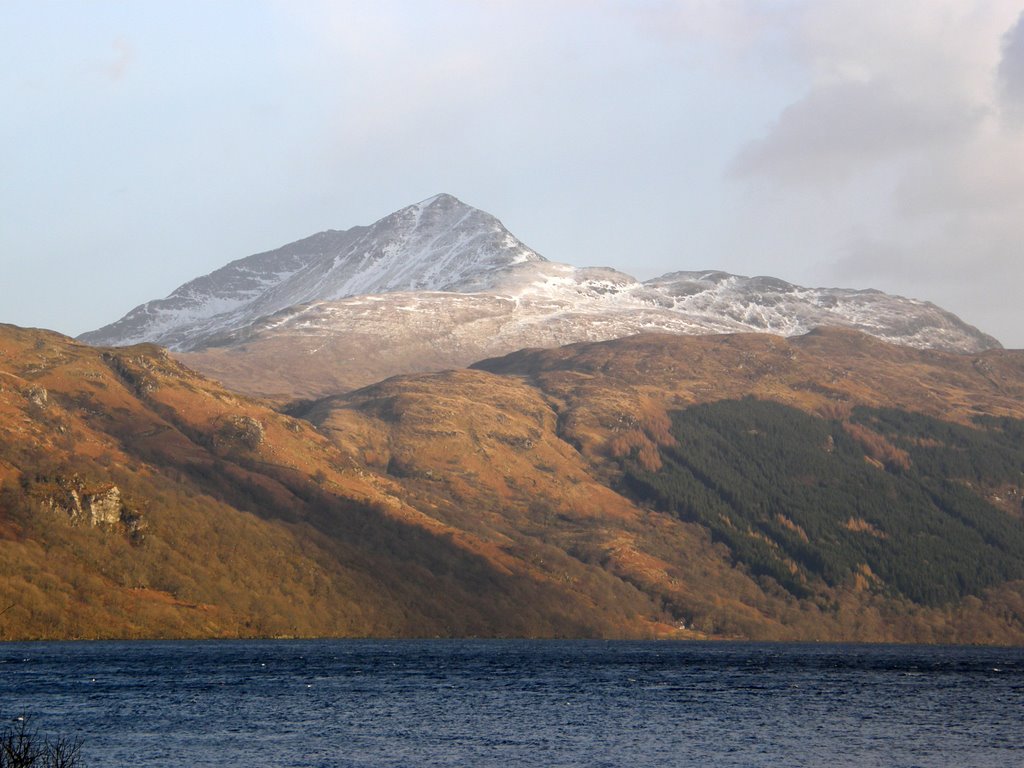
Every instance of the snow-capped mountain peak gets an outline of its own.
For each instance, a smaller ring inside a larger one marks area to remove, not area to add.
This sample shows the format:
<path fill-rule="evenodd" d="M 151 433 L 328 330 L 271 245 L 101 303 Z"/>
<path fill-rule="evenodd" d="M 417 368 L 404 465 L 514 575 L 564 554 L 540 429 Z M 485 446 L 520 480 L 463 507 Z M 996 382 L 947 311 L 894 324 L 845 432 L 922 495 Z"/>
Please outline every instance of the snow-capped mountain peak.
<path fill-rule="evenodd" d="M 289 307 L 314 301 L 336 300 L 355 295 L 424 290 L 456 290 L 459 284 L 487 280 L 489 275 L 517 264 L 545 261 L 541 256 L 515 238 L 495 217 L 443 193 L 401 209 L 370 225 L 342 231 L 328 230 L 279 248 L 232 262 L 211 273 L 180 286 L 166 298 L 141 305 L 116 322 L 80 337 L 89 344 L 124 345 L 148 341 L 179 349 L 197 346 L 205 339 Z"/>
<path fill-rule="evenodd" d="M 445 193 L 402 208 L 369 226 L 322 232 L 273 251 L 247 257 L 179 287 L 167 298 L 142 305 L 115 323 L 80 337 L 88 343 L 119 346 L 149 340 L 183 352 L 211 346 L 253 348 L 287 338 L 287 352 L 274 351 L 278 359 L 305 348 L 308 355 L 331 344 L 354 348 L 351 358 L 365 358 L 370 350 L 394 356 L 404 343 L 417 366 L 462 365 L 526 346 L 552 346 L 578 341 L 611 339 L 642 332 L 705 333 L 766 332 L 790 337 L 823 326 L 850 327 L 898 344 L 973 352 L 999 346 L 998 342 L 933 304 L 872 291 L 800 287 L 772 277 L 745 277 L 717 271 L 675 272 L 644 282 L 610 268 L 581 268 L 546 260 L 514 237 L 496 218 Z M 405 370 L 397 365 L 379 369 L 388 375 Z"/>

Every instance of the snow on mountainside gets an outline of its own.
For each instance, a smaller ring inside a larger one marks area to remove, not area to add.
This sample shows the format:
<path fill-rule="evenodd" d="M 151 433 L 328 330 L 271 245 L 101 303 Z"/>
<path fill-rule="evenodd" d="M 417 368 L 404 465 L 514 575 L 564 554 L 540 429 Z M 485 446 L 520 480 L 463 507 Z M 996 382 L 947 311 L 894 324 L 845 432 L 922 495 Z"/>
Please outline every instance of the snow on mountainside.
<path fill-rule="evenodd" d="M 675 272 L 647 281 L 646 285 L 670 301 L 673 310 L 694 318 L 701 317 L 709 321 L 733 320 L 748 331 L 767 332 L 785 336 L 801 335 L 821 326 L 840 326 L 855 329 L 889 342 L 917 348 L 931 348 L 957 352 L 975 352 L 1002 347 L 996 339 L 965 323 L 953 314 L 929 302 L 891 295 L 875 290 L 858 290 L 835 288 L 805 288 L 771 277 L 745 277 L 715 271 L 711 272 Z"/>
<path fill-rule="evenodd" d="M 501 356 L 526 347 L 556 347 L 578 342 L 604 341 L 642 333 L 705 334 L 757 332 L 796 336 L 820 326 L 843 326 L 903 345 L 975 352 L 999 345 L 936 306 L 871 291 L 802 288 L 771 278 L 748 278 L 720 273 L 676 273 L 644 283 L 611 269 L 579 269 L 551 262 L 522 263 L 487 278 L 487 287 L 467 293 L 419 291 L 358 296 L 291 307 L 240 329 L 209 339 L 206 348 L 178 354 L 186 364 L 248 394 L 284 398 L 314 398 L 355 389 L 400 373 L 415 373 L 464 367 L 485 358 Z"/>
<path fill-rule="evenodd" d="M 167 298 L 140 306 L 117 322 L 79 338 L 91 344 L 121 345 L 150 340 L 180 351 L 227 348 L 260 340 L 292 338 L 305 355 L 327 347 L 349 346 L 357 356 L 384 355 L 376 372 L 393 373 L 472 363 L 476 359 L 525 347 L 611 339 L 642 332 L 703 333 L 765 332 L 790 336 L 828 325 L 853 328 L 894 343 L 970 353 L 1001 346 L 998 342 L 931 303 L 869 291 L 799 287 L 771 277 L 743 277 L 720 272 L 676 272 L 642 283 L 623 273 L 603 268 L 578 268 L 545 260 L 510 234 L 497 219 L 448 195 L 439 195 L 385 217 L 371 226 L 321 233 L 273 251 L 241 259 L 177 289 Z"/>
<path fill-rule="evenodd" d="M 521 262 L 542 261 L 542 257 L 520 242 L 492 215 L 466 205 L 450 195 L 440 194 L 391 214 L 368 227 L 357 227 L 344 231 L 329 230 L 272 251 L 244 258 L 177 288 L 169 297 L 141 305 L 114 323 L 79 337 L 89 344 L 121 346 L 149 340 L 178 350 L 199 346 L 209 336 L 240 328 L 259 318 L 288 307 L 318 300 L 333 300 L 355 295 L 418 290 L 456 290 L 459 282 L 485 279 L 488 274 Z"/>

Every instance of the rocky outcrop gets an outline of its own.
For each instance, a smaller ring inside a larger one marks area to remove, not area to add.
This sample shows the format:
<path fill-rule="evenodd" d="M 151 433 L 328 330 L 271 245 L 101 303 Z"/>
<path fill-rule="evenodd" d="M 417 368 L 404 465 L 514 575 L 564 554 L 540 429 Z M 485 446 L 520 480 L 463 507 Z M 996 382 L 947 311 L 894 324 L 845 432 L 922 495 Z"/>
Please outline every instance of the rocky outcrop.
<path fill-rule="evenodd" d="M 112 525 L 121 522 L 124 509 L 119 488 L 115 485 L 108 486 L 108 488 L 82 494 L 81 501 L 82 513 L 88 523 L 94 526 L 101 525 Z"/>
<path fill-rule="evenodd" d="M 38 386 L 31 386 L 24 393 L 27 400 L 35 407 L 41 409 L 45 409 L 49 403 L 48 392 L 44 387 Z"/>
<path fill-rule="evenodd" d="M 250 450 L 257 450 L 265 440 L 264 428 L 261 422 L 252 417 L 244 415 L 237 415 L 226 418 L 218 429 L 215 438 L 215 443 L 218 448 L 223 449 L 242 448 Z"/>
<path fill-rule="evenodd" d="M 123 526 L 128 533 L 136 534 L 143 529 L 142 517 L 139 513 L 128 508 L 117 485 L 110 483 L 97 486 L 89 486 L 78 475 L 70 477 L 61 476 L 44 480 L 33 485 L 32 493 L 46 509 L 66 515 L 72 523 L 98 527 L 108 527 Z"/>
<path fill-rule="evenodd" d="M 104 352 L 102 358 L 122 381 L 142 397 L 152 394 L 158 388 L 158 382 L 153 373 L 154 363 L 152 357 L 143 354 L 135 355 L 124 355 Z M 154 350 L 158 356 L 166 357 L 162 350 Z"/>

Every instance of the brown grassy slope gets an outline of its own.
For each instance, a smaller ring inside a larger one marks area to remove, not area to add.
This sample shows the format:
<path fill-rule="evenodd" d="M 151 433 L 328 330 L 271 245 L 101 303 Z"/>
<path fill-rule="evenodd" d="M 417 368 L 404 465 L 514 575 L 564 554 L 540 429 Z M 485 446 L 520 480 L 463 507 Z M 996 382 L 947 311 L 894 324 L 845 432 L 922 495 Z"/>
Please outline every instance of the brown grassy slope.
<path fill-rule="evenodd" d="M 291 418 L 196 375 L 153 347 L 97 351 L 50 333 L 1 327 L 0 335 L 0 555 L 0 620 L 2 637 L 309 635 L 448 635 L 733 636 L 758 638 L 1024 642 L 1024 599 L 1017 584 L 937 610 L 886 597 L 866 575 L 802 601 L 733 565 L 728 551 L 701 526 L 636 506 L 613 490 L 621 453 L 655 451 L 667 439 L 667 411 L 693 403 L 752 394 L 840 418 L 856 403 L 902 406 L 965 422 L 975 413 L 1022 416 L 1024 355 L 1005 352 L 959 357 L 894 348 L 858 334 L 825 331 L 790 341 L 769 336 L 695 337 L 656 336 L 519 353 L 463 371 L 404 377 L 305 406 L 302 419 Z M 127 529 L 74 525 L 42 502 L 75 473 L 95 487 L 115 482 L 146 524 L 141 540 Z"/>
<path fill-rule="evenodd" d="M 1024 417 L 1024 354 L 1008 352 L 961 356 L 897 348 L 853 332 L 822 331 L 795 340 L 759 335 L 712 337 L 648 336 L 548 350 L 524 351 L 476 365 L 477 370 L 393 379 L 357 392 L 315 403 L 305 414 L 347 451 L 379 470 L 401 478 L 414 504 L 431 505 L 435 517 L 519 557 L 531 558 L 538 571 L 571 584 L 605 573 L 632 585 L 661 604 L 671 620 L 710 634 L 768 638 L 983 641 L 1024 640 L 1019 584 L 945 609 L 924 609 L 865 588 L 863 578 L 831 591 L 820 585 L 817 598 L 801 601 L 731 566 L 728 551 L 711 543 L 704 528 L 636 507 L 612 490 L 619 470 L 614 458 L 633 449 L 653 449 L 667 439 L 667 411 L 690 404 L 753 394 L 825 415 L 842 417 L 855 404 L 899 406 L 962 422 L 979 413 Z"/>
<path fill-rule="evenodd" d="M 0 607 L 0 637 L 316 635 L 637 635 L 653 631 L 647 597 L 627 588 L 617 603 L 605 605 L 561 582 L 537 575 L 525 562 L 431 516 L 429 505 L 412 506 L 400 481 L 372 471 L 302 421 L 285 416 L 192 373 L 154 346 L 98 351 L 52 333 L 0 326 Z M 143 530 L 130 530 L 128 524 L 96 527 L 74 522 L 58 507 L 70 488 L 108 487 L 118 486 L 129 518 L 141 516 Z"/>
<path fill-rule="evenodd" d="M 571 345 L 554 350 L 526 350 L 476 364 L 474 368 L 504 375 L 518 376 L 535 385 L 559 411 L 564 434 L 590 456 L 602 456 L 615 435 L 629 429 L 643 431 L 644 420 L 657 421 L 668 409 L 750 395 L 787 404 L 815 414 L 840 416 L 855 405 L 904 408 L 964 424 L 977 415 L 1024 417 L 1024 352 L 996 350 L 971 356 L 895 346 L 854 331 L 822 328 L 809 334 L 789 339 L 763 334 L 688 337 L 654 334 L 595 344 Z"/>

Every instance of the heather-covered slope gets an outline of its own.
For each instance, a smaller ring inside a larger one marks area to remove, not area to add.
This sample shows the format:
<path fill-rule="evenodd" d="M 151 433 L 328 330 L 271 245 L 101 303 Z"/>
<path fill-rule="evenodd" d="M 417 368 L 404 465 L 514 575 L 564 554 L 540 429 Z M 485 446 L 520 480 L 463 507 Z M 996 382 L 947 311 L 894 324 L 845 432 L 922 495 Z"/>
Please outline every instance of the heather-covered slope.
<path fill-rule="evenodd" d="M 430 504 L 411 504 L 400 480 L 369 470 L 303 422 L 236 395 L 180 366 L 155 346 L 100 351 L 48 332 L 0 327 L 0 638 L 263 636 L 267 635 L 408 636 L 459 635 L 643 635 L 657 631 L 654 606 L 640 592 L 601 573 L 593 574 L 603 597 L 554 579 L 524 560 L 432 517 Z"/>
<path fill-rule="evenodd" d="M 908 349 L 848 331 L 822 331 L 790 339 L 761 334 L 702 337 L 655 335 L 511 354 L 465 370 L 394 378 L 349 394 L 292 405 L 287 416 L 192 373 L 155 347 L 96 350 L 55 335 L 3 326 L 0 330 L 0 605 L 2 637 L 306 635 L 665 636 L 1024 643 L 1021 434 L 1024 417 L 1024 353 L 1000 351 L 963 355 Z"/>
<path fill-rule="evenodd" d="M 479 364 L 474 371 L 401 378 L 306 406 L 302 412 L 340 445 L 395 476 L 420 497 L 433 499 L 439 519 L 524 551 L 570 553 L 573 559 L 597 565 L 655 597 L 675 623 L 715 635 L 769 638 L 1014 642 L 1024 639 L 1022 508 L 1024 457 L 1014 441 L 1024 424 L 1024 354 L 1004 352 L 967 356 L 898 348 L 852 332 L 828 331 L 788 340 L 762 335 L 703 337 L 651 336 L 519 353 Z M 698 408 L 732 408 L 736 415 L 698 433 L 689 423 Z M 784 439 L 775 437 L 775 423 L 789 427 Z M 965 452 L 973 459 L 953 464 Z"/>

